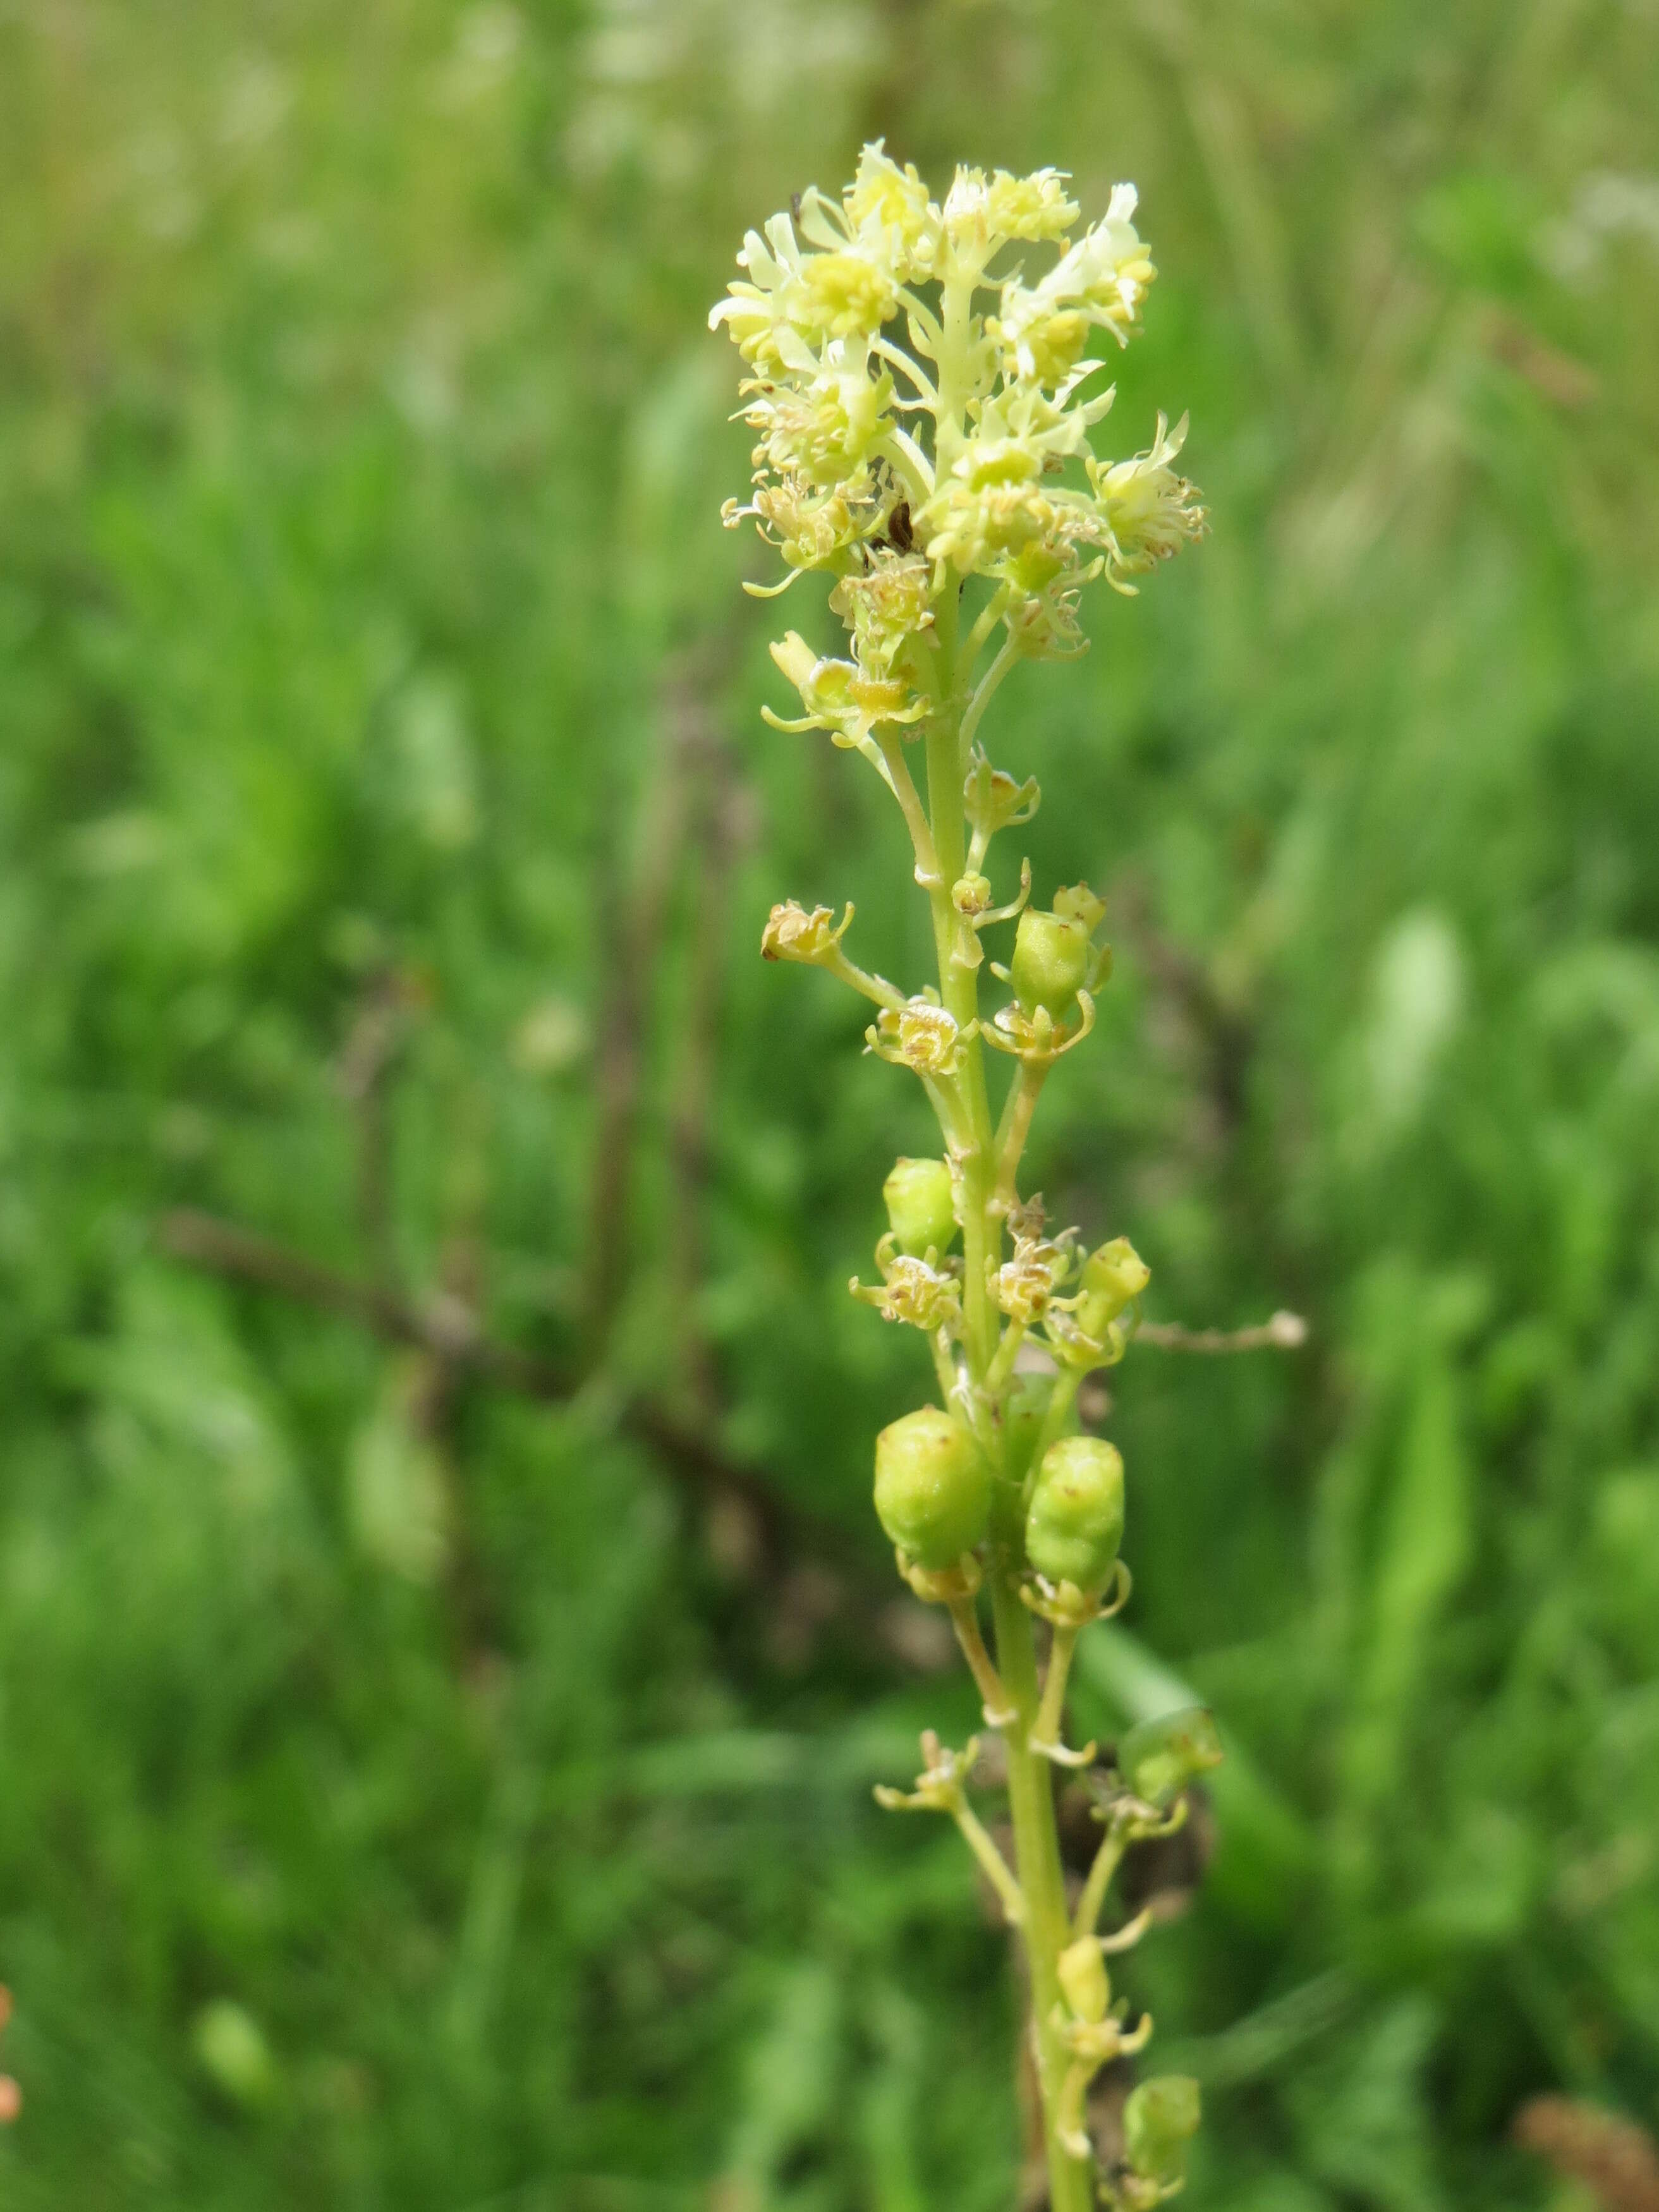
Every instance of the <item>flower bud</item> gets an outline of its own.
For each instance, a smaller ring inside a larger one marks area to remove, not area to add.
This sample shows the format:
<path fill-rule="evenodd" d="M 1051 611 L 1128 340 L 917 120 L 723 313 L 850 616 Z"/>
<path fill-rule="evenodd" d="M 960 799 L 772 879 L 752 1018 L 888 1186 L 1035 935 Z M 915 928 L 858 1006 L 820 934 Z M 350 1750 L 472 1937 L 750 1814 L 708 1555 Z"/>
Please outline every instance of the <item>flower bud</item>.
<path fill-rule="evenodd" d="M 1193 2077 L 1172 2075 L 1154 2077 L 1139 2085 L 1127 2098 L 1123 2114 L 1124 2144 L 1130 2165 L 1138 2176 L 1171 2190 L 1185 2178 L 1187 2147 L 1200 2121 L 1200 2086 Z"/>
<path fill-rule="evenodd" d="M 1068 1582 L 1086 1593 L 1104 1589 L 1117 1559 L 1124 1524 L 1124 1474 L 1122 1458 L 1113 1444 L 1091 1437 L 1063 1437 L 1049 1446 L 1040 1467 L 1027 1514 L 1026 1551 L 1031 1566 L 1054 1583 Z"/>
<path fill-rule="evenodd" d="M 950 1168 L 944 1159 L 899 1158 L 884 1183 L 883 1193 L 893 1235 L 901 1252 L 911 1257 L 921 1257 L 931 1248 L 942 1254 L 947 1249 L 956 1233 Z"/>
<path fill-rule="evenodd" d="M 1068 1012 L 1088 976 L 1091 951 L 1088 928 L 1076 917 L 1028 909 L 1019 917 L 1011 969 L 1012 985 L 1020 1005 L 1029 1014 L 1042 1007 L 1058 1018 Z"/>
<path fill-rule="evenodd" d="M 1060 1951 L 1057 1962 L 1057 1977 L 1067 2004 L 1079 2019 L 1095 2024 L 1104 2019 L 1110 1999 L 1110 1986 L 1098 1937 L 1088 1935 Z"/>
<path fill-rule="evenodd" d="M 1207 1708 L 1195 1706 L 1180 1710 L 1130 1729 L 1117 1743 L 1114 1759 L 1121 1781 L 1134 1797 L 1152 1807 L 1169 1806 L 1198 1775 L 1220 1764 L 1223 1754 L 1213 1717 Z"/>
<path fill-rule="evenodd" d="M 880 1432 L 876 1443 L 875 1507 L 889 1539 L 922 1568 L 939 1571 L 951 1566 L 984 1538 L 988 1524 L 991 1494 L 991 1472 L 971 1432 L 938 1407 L 926 1407 L 902 1418 Z"/>

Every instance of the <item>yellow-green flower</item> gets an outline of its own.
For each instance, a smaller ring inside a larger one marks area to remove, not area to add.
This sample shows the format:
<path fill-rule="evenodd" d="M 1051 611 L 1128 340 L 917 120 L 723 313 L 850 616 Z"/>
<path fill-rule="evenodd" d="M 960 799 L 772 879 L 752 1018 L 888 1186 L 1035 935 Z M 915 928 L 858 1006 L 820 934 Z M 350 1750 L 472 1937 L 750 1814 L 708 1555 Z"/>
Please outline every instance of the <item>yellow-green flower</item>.
<path fill-rule="evenodd" d="M 1179 551 L 1186 543 L 1203 534 L 1208 520 L 1191 483 L 1176 475 L 1170 465 L 1182 450 L 1188 424 L 1185 416 L 1172 431 L 1161 414 L 1152 447 L 1129 460 L 1106 465 L 1091 457 L 1086 466 L 1111 543 L 1110 563 L 1117 577 L 1142 573 Z"/>
<path fill-rule="evenodd" d="M 816 656 L 800 634 L 791 631 L 770 647 L 773 660 L 799 691 L 807 713 L 802 717 L 787 720 L 763 708 L 763 716 L 775 728 L 793 732 L 820 728 L 830 732 L 835 742 L 850 747 L 863 745 L 878 723 L 913 723 L 927 711 L 927 700 L 916 697 L 904 682 L 869 676 L 854 663 Z"/>
<path fill-rule="evenodd" d="M 888 676 L 901 652 L 934 627 L 931 570 L 926 559 L 917 555 L 875 557 L 867 570 L 844 574 L 830 593 L 830 604 L 853 632 L 859 665 L 873 674 Z"/>
<path fill-rule="evenodd" d="M 891 273 L 900 282 L 923 280 L 933 275 L 942 234 L 942 217 L 913 164 L 902 168 L 885 155 L 882 141 L 864 147 L 854 180 L 843 195 L 842 206 L 850 229 L 868 243 L 879 240 Z"/>
<path fill-rule="evenodd" d="M 741 389 L 748 402 L 743 419 L 762 435 L 753 459 L 781 476 L 798 475 L 815 487 L 835 488 L 858 474 L 891 427 L 886 410 L 894 393 L 890 375 L 878 368 L 872 371 L 866 340 L 835 339 L 826 348 L 816 372 L 804 383 L 760 378 L 748 380 Z"/>

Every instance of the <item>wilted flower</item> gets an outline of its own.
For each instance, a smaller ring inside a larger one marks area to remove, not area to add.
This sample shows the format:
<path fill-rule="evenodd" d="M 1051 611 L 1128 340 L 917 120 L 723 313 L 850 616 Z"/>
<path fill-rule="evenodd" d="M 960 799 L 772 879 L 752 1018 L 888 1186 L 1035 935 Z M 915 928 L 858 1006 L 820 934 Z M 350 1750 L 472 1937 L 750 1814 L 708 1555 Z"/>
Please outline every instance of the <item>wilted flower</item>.
<path fill-rule="evenodd" d="M 935 1732 L 927 1729 L 921 1737 L 925 1771 L 918 1776 L 912 1793 L 905 1793 L 878 1784 L 873 1791 L 878 1802 L 888 1809 L 925 1810 L 954 1813 L 963 1805 L 963 1787 L 978 1759 L 979 1738 L 970 1738 L 960 1753 L 942 1745 Z"/>
<path fill-rule="evenodd" d="M 908 1066 L 922 1076 L 948 1076 L 955 1073 L 965 1040 L 963 1032 L 947 1009 L 925 996 L 916 996 L 896 1009 L 884 1009 L 866 1035 L 869 1048 L 881 1057 Z"/>
<path fill-rule="evenodd" d="M 1014 1247 L 1012 1256 L 991 1274 L 991 1295 L 1000 1309 L 1024 1328 L 1041 1319 L 1076 1267 L 1075 1231 L 1066 1230 L 1051 1239 L 1043 1234 L 1041 1206 L 1016 1209 L 1008 1218 Z"/>
<path fill-rule="evenodd" d="M 883 1279 L 880 1285 L 863 1285 L 854 1278 L 848 1286 L 854 1297 L 877 1308 L 884 1320 L 906 1323 L 930 1333 L 944 1328 L 951 1335 L 959 1333 L 961 1322 L 961 1294 L 959 1284 L 949 1268 L 935 1265 L 928 1257 L 900 1254 L 891 1232 L 883 1236 L 875 1250 Z"/>
<path fill-rule="evenodd" d="M 762 956 L 770 961 L 792 961 L 806 964 L 823 964 L 834 958 L 854 915 L 849 902 L 840 925 L 834 925 L 831 908 L 817 906 L 810 914 L 793 900 L 774 905 L 763 933 Z"/>
<path fill-rule="evenodd" d="M 1088 990 L 1079 990 L 1075 996 L 1079 1018 L 1075 1027 L 1068 1027 L 1042 1004 L 1028 1012 L 1017 1003 L 1000 1009 L 990 1024 L 981 1025 L 980 1035 L 994 1048 L 1037 1066 L 1046 1065 L 1073 1048 L 1091 1032 L 1095 1018 L 1094 1000 Z"/>

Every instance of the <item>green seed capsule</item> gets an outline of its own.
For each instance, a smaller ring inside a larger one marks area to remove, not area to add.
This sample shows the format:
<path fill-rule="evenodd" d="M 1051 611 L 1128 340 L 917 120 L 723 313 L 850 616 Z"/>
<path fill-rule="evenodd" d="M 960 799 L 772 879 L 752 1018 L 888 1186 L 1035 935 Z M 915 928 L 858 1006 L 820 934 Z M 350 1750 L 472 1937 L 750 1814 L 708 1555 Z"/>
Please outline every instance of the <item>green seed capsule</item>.
<path fill-rule="evenodd" d="M 1101 1302 L 1103 1323 L 1115 1318 L 1148 1285 L 1151 1272 L 1126 1237 L 1119 1237 L 1091 1254 L 1085 1265 L 1080 1283 L 1085 1297 Z"/>
<path fill-rule="evenodd" d="M 1030 1564 L 1052 1583 L 1070 1582 L 1086 1593 L 1103 1589 L 1116 1562 L 1124 1525 L 1124 1475 L 1122 1458 L 1114 1445 L 1092 1437 L 1075 1436 L 1058 1439 L 1045 1453 L 1030 1499 L 1026 1524 L 1026 1553 Z"/>
<path fill-rule="evenodd" d="M 956 1235 L 951 1172 L 944 1159 L 899 1158 L 882 1187 L 890 1226 L 901 1252 L 919 1258 L 932 1247 L 943 1255 Z"/>
<path fill-rule="evenodd" d="M 1200 1774 L 1220 1764 L 1223 1755 L 1214 1719 L 1208 1709 L 1196 1706 L 1179 1710 L 1132 1729 L 1116 1745 L 1115 1765 L 1120 1778 L 1133 1796 L 1147 1804 L 1162 1807 L 1171 1804 L 1182 1790 Z"/>
<path fill-rule="evenodd" d="M 1200 2124 L 1200 2084 L 1192 2077 L 1173 2075 L 1154 2077 L 1140 2084 L 1131 2093 L 1123 2110 L 1124 2143 L 1131 2167 L 1143 2178 L 1169 2188 L 1185 2179 L 1187 2147 Z"/>
<path fill-rule="evenodd" d="M 1090 933 L 1079 918 L 1028 909 L 1019 916 L 1011 969 L 1013 988 L 1021 1006 L 1030 1014 L 1041 1006 L 1058 1019 L 1070 1010 L 1088 975 L 1091 961 Z"/>
<path fill-rule="evenodd" d="M 947 1570 L 985 1537 L 988 1520 L 992 1480 L 989 1468 L 971 1432 L 939 1407 L 926 1407 L 907 1415 L 881 1431 L 877 1439 L 874 1498 L 877 1514 L 890 1540 L 921 1566 L 934 1572 Z"/>

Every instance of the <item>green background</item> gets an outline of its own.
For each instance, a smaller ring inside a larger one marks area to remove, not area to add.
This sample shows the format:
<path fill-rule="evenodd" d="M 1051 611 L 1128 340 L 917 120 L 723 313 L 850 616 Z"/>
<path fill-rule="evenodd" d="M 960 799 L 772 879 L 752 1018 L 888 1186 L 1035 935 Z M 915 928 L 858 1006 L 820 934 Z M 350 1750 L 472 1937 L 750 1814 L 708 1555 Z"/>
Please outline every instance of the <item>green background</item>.
<path fill-rule="evenodd" d="M 1659 2121 L 1659 16 L 1638 0 L 1139 0 L 1139 5 L 497 0 L 12 0 L 0 15 L 0 1947 L 24 2116 L 0 2145 L 6 2207 L 1002 2212 L 1016 2187 L 1013 1985 L 951 1831 L 878 1814 L 869 1784 L 908 1778 L 921 1725 L 966 1734 L 972 1698 L 892 1577 L 867 1507 L 870 1435 L 932 1386 L 921 1346 L 850 1301 L 893 1153 L 927 1144 L 920 1098 L 859 1048 L 863 1016 L 830 981 L 755 957 L 774 899 L 859 902 L 858 957 L 916 982 L 928 945 L 896 817 L 855 758 L 761 726 L 775 629 L 833 634 L 811 583 L 772 609 L 740 594 L 765 556 L 716 518 L 746 473 L 731 349 L 702 328 L 742 231 L 879 133 L 941 188 L 955 160 L 1070 167 L 1089 211 L 1131 176 L 1161 273 L 1102 442 L 1126 453 L 1185 409 L 1213 536 L 1128 601 L 1098 593 L 1085 663 L 1017 674 L 990 718 L 994 755 L 1049 792 L 1026 839 L 1042 888 L 1085 876 L 1108 893 L 1119 963 L 1096 1039 L 1049 1085 L 1032 1166 L 1059 1218 L 1133 1237 L 1154 1269 L 1148 1313 L 1200 1326 L 1305 1313 L 1308 1348 L 1214 1363 L 1141 1350 L 1112 1378 L 1137 1593 L 1123 1632 L 1085 1644 L 1077 1717 L 1103 1730 L 1193 1688 L 1224 1729 L 1208 1881 L 1122 1978 L 1207 2099 L 1193 2212 L 1408 2212 L 1543 2205 L 1553 2185 L 1509 2133 L 1528 2096 L 1558 2087 Z M 274 1242 L 181 1256 L 180 1206 Z"/>

